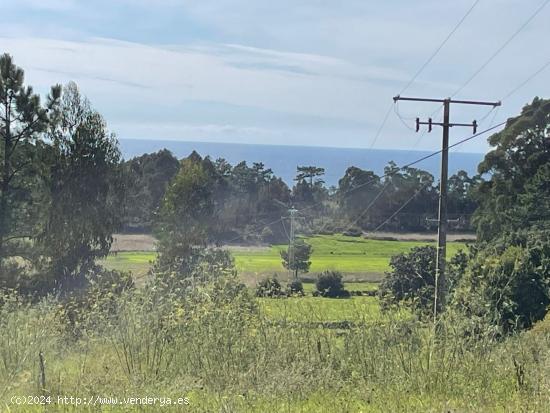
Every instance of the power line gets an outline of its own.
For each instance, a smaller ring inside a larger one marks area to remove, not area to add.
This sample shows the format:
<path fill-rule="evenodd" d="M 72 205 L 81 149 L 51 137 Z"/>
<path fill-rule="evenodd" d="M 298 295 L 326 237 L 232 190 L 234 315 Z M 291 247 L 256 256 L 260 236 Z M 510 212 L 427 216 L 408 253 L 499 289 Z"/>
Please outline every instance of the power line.
<path fill-rule="evenodd" d="M 344 192 L 341 196 L 348 196 L 350 193 L 377 181 L 381 179 L 385 179 L 394 176 L 399 172 L 415 165 L 439 154 L 444 150 L 442 149 L 431 153 L 398 168 L 379 177 L 373 178 Z M 447 147 L 450 149 L 459 146 L 459 145 L 475 138 L 499 127 L 505 124 L 507 122 L 502 122 L 498 124 L 477 133 L 467 138 L 461 140 Z M 324 201 L 318 201 L 318 202 L 302 209 L 301 212 L 313 208 Z M 376 198 L 378 198 L 385 189 L 385 186 L 379 193 Z M 372 206 L 372 202 L 366 209 L 368 211 Z M 362 215 L 367 212 L 364 211 L 360 214 Z"/>
<path fill-rule="evenodd" d="M 373 140 L 368 149 L 372 149 L 374 145 L 378 139 L 386 123 L 391 112 L 393 106 L 393 102 L 392 102 L 389 107 L 386 113 L 380 126 L 377 131 Z"/>
<path fill-rule="evenodd" d="M 548 60 L 539 68 L 501 98 L 500 101 L 503 101 L 509 98 L 516 93 L 550 66 L 550 60 Z M 483 122 L 487 118 L 493 113 L 489 126 L 492 127 L 497 116 L 500 110 L 500 106 L 495 108 L 491 108 L 479 121 L 479 123 Z M 414 149 L 419 143 L 421 139 L 425 136 L 427 132 L 425 130 L 419 137 L 413 146 Z M 430 114 L 430 117 L 434 116 L 444 106 L 440 106 L 438 109 Z M 408 125 L 406 126 L 411 129 Z"/>
<path fill-rule="evenodd" d="M 534 72 L 531 74 L 524 80 L 506 94 L 499 100 L 503 101 L 509 98 L 516 93 L 550 66 L 550 60 L 548 60 Z M 489 124 L 490 127 L 492 127 L 495 121 L 495 120 L 499 113 L 501 106 L 492 109 L 479 121 L 481 122 L 486 118 L 494 111 L 493 115 Z"/>
<path fill-rule="evenodd" d="M 374 229 L 372 232 L 376 232 L 377 231 L 386 224 L 390 221 L 414 199 L 415 199 L 418 194 L 432 183 L 428 182 L 420 188 L 407 200 L 388 218 Z"/>
<path fill-rule="evenodd" d="M 408 129 L 412 131 L 414 131 L 414 128 L 413 128 L 407 124 L 406 120 L 412 120 L 412 118 L 405 118 L 400 114 L 399 109 L 397 101 L 394 105 L 394 112 L 404 126 Z"/>
<path fill-rule="evenodd" d="M 449 33 L 446 37 L 430 56 L 425 62 L 417 71 L 414 75 L 410 80 L 400 92 L 399 94 L 403 94 L 412 84 L 439 52 L 452 36 L 458 29 L 470 14 L 477 5 L 480 0 L 476 0 L 459 21 Z"/>
<path fill-rule="evenodd" d="M 443 149 L 440 149 L 406 164 L 400 167 L 379 177 L 373 178 L 342 193 L 343 197 L 357 190 L 381 179 L 385 179 L 395 175 L 399 172 L 415 165 L 441 153 Z M 504 121 L 457 142 L 447 147 L 450 149 L 493 130 L 507 123 Z M 322 199 L 307 207 L 301 209 L 301 213 L 309 209 L 311 209 L 324 202 Z M 282 217 L 265 225 L 262 230 L 284 219 Z M 230 243 L 241 238 L 246 234 L 242 234 L 225 242 Z"/>
<path fill-rule="evenodd" d="M 381 176 L 363 183 L 341 194 L 345 196 L 354 191 L 372 183 L 378 179 L 384 179 L 394 175 L 400 171 L 415 165 L 441 153 L 442 150 L 438 150 L 420 158 L 401 167 L 390 173 Z M 449 146 L 449 150 L 466 142 L 506 124 L 506 120 L 495 125 L 493 123 L 499 111 L 500 107 L 498 107 L 493 116 L 489 127 L 467 138 L 461 140 Z M 549 60 L 517 86 L 504 96 L 501 100 L 505 100 L 514 94 L 550 66 L 550 60 Z M 391 112 L 392 106 L 390 106 L 371 146 L 371 149 L 379 136 Z M 543 4 L 529 20 L 524 25 L 525 27 L 528 23 L 550 0 L 546 0 Z M 285 218 L 280 218 L 265 225 L 263 229 L 267 228 L 276 223 L 283 220 Z M 311 209 L 324 201 L 319 202 L 304 208 L 300 212 Z M 225 242 L 230 243 L 241 238 L 246 234 L 242 234 Z M 440 106 L 436 111 L 432 112 L 431 116 L 440 111 L 443 106 Z M 415 145 L 416 148 L 421 138 L 426 134 L 423 133 Z M 385 189 L 385 186 L 375 199 L 377 199 Z M 482 118 L 484 119 L 492 112 L 490 111 Z M 364 210 L 362 214 L 367 213 Z M 367 208 L 371 208 L 370 204 Z"/>
<path fill-rule="evenodd" d="M 550 60 L 547 61 L 547 62 L 543 64 L 540 68 L 533 73 L 526 79 L 502 98 L 501 100 L 504 100 L 508 98 L 514 94 L 520 89 L 541 73 L 548 67 L 550 66 Z"/>
<path fill-rule="evenodd" d="M 237 236 L 226 241 L 225 242 L 226 244 L 230 243 L 239 239 L 242 239 L 244 235 L 249 235 L 253 233 L 251 232 L 246 233 L 248 234 L 241 234 Z M 262 229 L 263 230 L 270 227 L 271 226 L 284 219 L 282 216 L 281 218 L 280 218 L 265 225 Z"/>
<path fill-rule="evenodd" d="M 525 22 L 503 43 L 482 65 L 456 90 L 451 97 L 455 96 L 463 90 L 484 68 L 505 49 L 512 40 L 537 16 L 550 1 L 550 0 L 545 0 Z"/>
<path fill-rule="evenodd" d="M 416 132 L 421 124 L 428 125 L 429 131 L 431 131 L 433 125 L 437 125 L 442 126 L 443 132 L 442 138 L 440 187 L 439 194 L 438 225 L 438 244 L 436 258 L 435 291 L 436 303 L 440 296 L 439 304 L 435 307 L 434 312 L 442 311 L 444 308 L 446 292 L 446 253 L 448 222 L 448 168 L 449 146 L 449 136 L 451 127 L 462 126 L 472 127 L 475 135 L 478 125 L 475 120 L 471 123 L 451 123 L 450 116 L 450 108 L 452 104 L 456 104 L 497 107 L 501 105 L 501 102 L 491 102 L 464 100 L 424 98 L 420 97 L 403 97 L 399 96 L 394 97 L 394 101 L 400 100 L 418 102 L 439 102 L 444 104 L 444 115 L 442 123 L 438 122 L 434 123 L 430 117 L 427 122 L 421 122 L 419 118 L 416 119 Z"/>
<path fill-rule="evenodd" d="M 379 177 L 374 178 L 360 184 L 346 191 L 341 195 L 345 196 L 354 191 L 355 191 L 380 179 L 384 179 L 392 176 L 396 174 L 400 171 L 408 168 L 435 156 L 441 153 L 444 149 L 439 149 L 439 150 L 432 152 L 427 155 L 421 157 L 400 167 Z M 488 128 L 448 146 L 449 149 L 455 147 L 459 145 L 475 138 L 499 127 L 505 124 L 507 122 L 502 122 L 489 128 Z M 300 210 L 303 211 L 313 208 L 324 201 L 319 201 L 311 205 Z"/>
<path fill-rule="evenodd" d="M 385 184 L 375 197 L 364 210 L 360 213 L 358 217 L 347 226 L 349 228 L 353 228 L 359 221 L 371 208 L 385 191 L 388 186 L 389 186 L 390 182 L 386 182 Z"/>
<path fill-rule="evenodd" d="M 476 0 L 459 21 L 448 34 L 445 38 L 429 57 L 421 66 L 403 88 L 399 94 L 404 93 L 415 81 L 418 77 L 429 64 L 437 55 L 470 14 L 480 1 L 481 0 Z M 374 138 L 369 147 L 369 149 L 372 149 L 382 132 L 386 124 L 392 109 L 392 104 L 390 106 L 385 114 L 381 123 L 376 133 Z"/>
<path fill-rule="evenodd" d="M 288 240 L 290 241 L 291 239 L 289 234 L 284 223 L 284 219 L 285 218 L 281 219 L 282 226 L 285 234 Z"/>

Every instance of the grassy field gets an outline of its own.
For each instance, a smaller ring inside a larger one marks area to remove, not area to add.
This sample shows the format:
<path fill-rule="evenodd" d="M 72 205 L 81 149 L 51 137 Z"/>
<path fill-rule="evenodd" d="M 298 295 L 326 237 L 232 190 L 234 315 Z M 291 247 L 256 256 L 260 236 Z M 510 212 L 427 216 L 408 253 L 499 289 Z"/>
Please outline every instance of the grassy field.
<path fill-rule="evenodd" d="M 389 259 L 393 255 L 405 252 L 416 246 L 428 245 L 430 242 L 408 241 L 396 241 L 376 240 L 342 236 L 344 235 L 320 235 L 308 238 L 305 240 L 313 246 L 313 250 L 311 272 L 318 272 L 329 269 L 333 269 L 348 273 L 369 273 L 380 274 L 388 269 Z M 275 245 L 264 250 L 237 251 L 233 252 L 238 270 L 242 272 L 252 272 L 259 273 L 280 272 L 284 271 L 281 264 L 280 251 L 288 247 L 284 245 Z M 453 256 L 459 248 L 464 248 L 464 243 L 449 243 L 448 254 Z"/>
<path fill-rule="evenodd" d="M 102 260 L 102 264 L 107 268 L 122 271 L 131 271 L 135 279 L 139 280 L 146 276 L 150 268 L 152 263 L 156 256 L 156 252 L 150 251 L 125 251 L 109 255 L 106 260 Z"/>
<path fill-rule="evenodd" d="M 277 321 L 302 322 L 340 322 L 344 321 L 355 322 L 362 322 L 376 320 L 381 318 L 379 303 L 377 297 L 368 297 L 364 296 L 341 299 L 314 297 L 307 297 L 299 297 L 275 299 L 271 298 L 263 298 L 259 299 L 260 309 L 267 318 Z"/>
<path fill-rule="evenodd" d="M 388 267 L 391 256 L 397 254 L 409 251 L 413 247 L 431 244 L 426 241 L 400 241 L 378 240 L 350 237 L 339 235 L 321 235 L 307 238 L 307 242 L 313 246 L 312 264 L 309 272 L 314 273 L 329 269 L 339 270 L 345 274 L 347 280 L 370 281 L 379 281 Z M 287 245 L 276 245 L 269 247 L 229 247 L 235 259 L 238 272 L 249 285 L 254 285 L 259 278 L 276 274 L 282 279 L 286 279 L 287 273 L 281 263 L 280 252 Z M 146 275 L 155 256 L 155 251 L 122 251 L 108 257 L 104 262 L 105 266 L 112 269 L 132 271 L 137 281 Z M 452 256 L 460 249 L 465 247 L 465 243 L 455 242 L 449 242 L 447 252 L 448 256 Z"/>

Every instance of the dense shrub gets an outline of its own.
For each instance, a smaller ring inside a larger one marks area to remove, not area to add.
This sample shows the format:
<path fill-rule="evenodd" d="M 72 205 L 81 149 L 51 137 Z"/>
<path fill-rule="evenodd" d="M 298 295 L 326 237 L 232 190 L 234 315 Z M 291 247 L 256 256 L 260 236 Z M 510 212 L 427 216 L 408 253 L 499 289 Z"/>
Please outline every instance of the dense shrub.
<path fill-rule="evenodd" d="M 162 259 L 158 259 L 154 264 L 152 271 L 153 277 L 153 282 L 156 286 L 156 288 L 166 290 L 172 293 L 178 293 L 183 296 L 187 290 L 197 285 L 203 284 L 217 279 L 228 278 L 234 278 L 236 275 L 234 260 L 229 251 L 218 248 L 189 247 L 185 253 L 173 258 L 166 264 Z"/>
<path fill-rule="evenodd" d="M 535 322 L 545 317 L 550 300 L 550 236 L 548 232 L 531 232 L 506 236 L 482 247 L 471 261 L 463 278 L 458 285 L 453 304 L 469 318 L 480 318 L 491 324 L 498 325 L 506 332 L 529 327 Z"/>
<path fill-rule="evenodd" d="M 343 235 L 346 236 L 354 237 L 358 237 L 362 235 L 362 231 L 360 228 L 354 227 L 356 228 L 350 228 L 343 232 Z"/>
<path fill-rule="evenodd" d="M 379 288 L 379 295 L 382 306 L 386 308 L 396 304 L 403 304 L 421 313 L 428 313 L 433 311 L 435 280 L 436 254 L 436 248 L 430 246 L 414 247 L 407 253 L 403 253 L 393 256 L 390 261 L 391 270 L 386 275 Z M 457 281 L 464 271 L 467 261 L 466 253 L 460 252 L 448 262 L 447 268 L 447 291 L 452 292 Z"/>
<path fill-rule="evenodd" d="M 304 294 L 304 290 L 302 282 L 298 279 L 295 279 L 288 283 L 287 288 L 287 294 L 290 295 L 298 295 L 303 296 Z"/>
<path fill-rule="evenodd" d="M 343 278 L 341 273 L 337 271 L 332 271 L 328 270 L 320 274 L 319 275 L 316 282 L 316 288 L 315 295 L 324 297 L 337 298 L 349 297 L 350 293 L 344 288 Z"/>
<path fill-rule="evenodd" d="M 65 290 L 59 295 L 59 315 L 67 330 L 75 337 L 80 337 L 86 329 L 99 331 L 106 327 L 102 316 L 109 317 L 117 313 L 120 296 L 126 291 L 134 289 L 134 283 L 130 273 L 113 270 L 108 270 L 99 266 L 94 266 L 86 276 L 86 285 L 80 290 L 71 289 Z"/>
<path fill-rule="evenodd" d="M 276 277 L 271 277 L 273 278 L 268 278 L 260 281 L 256 289 L 256 297 L 278 297 L 283 295 L 282 287 L 280 283 Z"/>

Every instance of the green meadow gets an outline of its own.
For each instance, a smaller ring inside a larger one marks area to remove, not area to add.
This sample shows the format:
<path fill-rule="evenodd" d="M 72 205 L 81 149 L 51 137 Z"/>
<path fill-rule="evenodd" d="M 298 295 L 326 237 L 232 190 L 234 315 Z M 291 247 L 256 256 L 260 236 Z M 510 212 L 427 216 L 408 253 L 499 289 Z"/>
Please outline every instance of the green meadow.
<path fill-rule="evenodd" d="M 381 274 L 388 269 L 390 259 L 393 255 L 409 251 L 413 247 L 426 245 L 430 243 L 419 241 L 399 241 L 366 239 L 358 237 L 349 237 L 341 235 L 320 235 L 306 238 L 307 242 L 313 246 L 312 263 L 310 272 L 319 272 L 329 269 L 337 270 L 346 273 L 360 273 Z M 264 250 L 234 251 L 233 254 L 235 258 L 237 268 L 240 272 L 267 273 L 284 271 L 281 262 L 280 251 L 288 247 L 285 245 L 275 245 Z M 460 249 L 466 246 L 462 243 L 453 242 L 448 244 L 448 254 L 453 255 Z"/>
<path fill-rule="evenodd" d="M 388 268 L 391 256 L 408 251 L 413 247 L 431 244 L 424 241 L 402 241 L 366 239 L 359 237 L 349 237 L 341 235 L 320 235 L 306 238 L 307 242 L 313 246 L 312 262 L 310 273 L 314 274 L 329 269 L 341 271 L 349 281 L 379 281 Z M 285 245 L 275 245 L 268 247 L 234 248 L 229 247 L 233 254 L 238 272 L 248 284 L 253 285 L 260 278 L 277 274 L 282 278 L 286 278 L 287 273 L 281 264 L 280 251 L 288 247 Z M 150 251 L 128 251 L 110 255 L 104 262 L 105 266 L 112 269 L 131 271 L 137 281 L 146 275 L 156 254 Z M 457 242 L 449 242 L 447 252 L 448 256 L 452 256 L 460 249 L 464 249 L 466 244 Z"/>

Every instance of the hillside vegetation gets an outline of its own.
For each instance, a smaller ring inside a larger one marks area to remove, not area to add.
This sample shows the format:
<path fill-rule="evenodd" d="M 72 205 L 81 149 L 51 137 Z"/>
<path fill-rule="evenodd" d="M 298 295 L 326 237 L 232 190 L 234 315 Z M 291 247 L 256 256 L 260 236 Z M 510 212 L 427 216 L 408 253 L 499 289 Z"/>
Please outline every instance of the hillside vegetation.
<path fill-rule="evenodd" d="M 384 176 L 350 166 L 336 188 L 325 188 L 322 166 L 300 165 L 292 189 L 261 163 L 233 165 L 194 153 L 179 161 L 166 151 L 122 161 L 116 140 L 103 118 L 73 83 L 53 87 L 44 104 L 25 82 L 23 72 L 6 53 L 0 59 L 0 410 L 10 412 L 102 411 L 279 412 L 550 412 L 550 233 L 550 101 L 536 98 L 488 140 L 491 147 L 474 178 L 460 172 L 449 181 L 450 206 L 458 218 L 457 227 L 475 230 L 477 239 L 469 244 L 449 243 L 446 260 L 426 241 L 396 241 L 362 238 L 368 230 L 427 231 L 439 194 L 433 176 L 422 170 L 388 163 Z M 155 238 L 155 250 L 112 252 L 113 234 L 123 230 L 152 232 L 140 235 L 141 246 Z M 436 262 L 445 264 L 445 272 L 436 271 Z"/>

